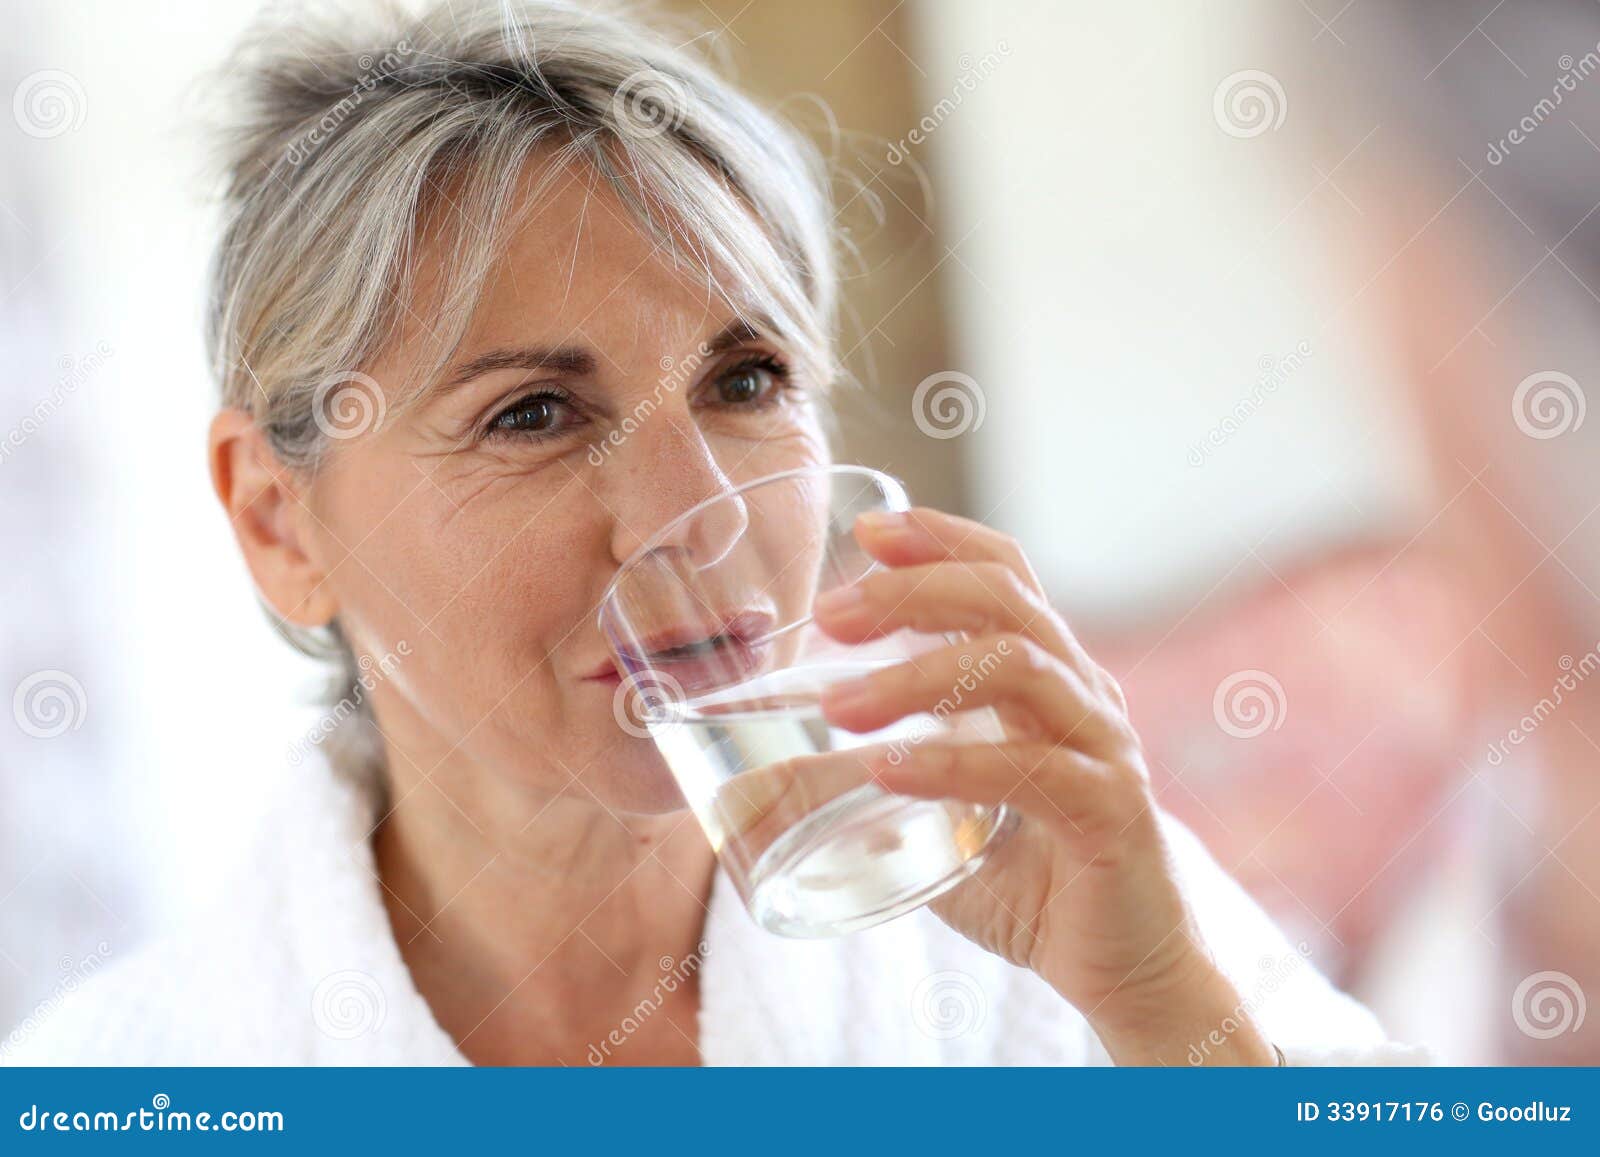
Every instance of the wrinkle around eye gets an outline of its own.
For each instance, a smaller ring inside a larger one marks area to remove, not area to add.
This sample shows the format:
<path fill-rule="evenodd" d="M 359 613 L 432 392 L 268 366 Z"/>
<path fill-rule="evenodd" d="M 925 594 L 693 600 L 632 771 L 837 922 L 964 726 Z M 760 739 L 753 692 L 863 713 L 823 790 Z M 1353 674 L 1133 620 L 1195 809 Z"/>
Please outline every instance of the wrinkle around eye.
<path fill-rule="evenodd" d="M 774 402 L 764 406 L 725 408 L 713 407 L 702 411 L 701 426 L 706 432 L 746 441 L 777 440 L 816 433 L 819 429 L 819 409 L 808 399 L 795 398 Z"/>
<path fill-rule="evenodd" d="M 447 478 L 434 477 L 431 483 L 424 480 L 422 484 L 441 496 L 452 508 L 439 524 L 441 528 L 449 526 L 460 515 L 477 506 L 488 493 L 499 486 L 527 482 L 534 476 L 553 471 L 554 486 L 549 495 L 537 501 L 528 513 L 531 522 L 548 502 L 554 501 L 577 480 L 577 475 L 564 455 L 550 456 L 536 462 L 518 461 L 516 455 L 509 453 L 492 453 L 487 455 L 475 455 L 472 462 Z M 440 452 L 437 457 L 448 463 L 463 456 Z"/>

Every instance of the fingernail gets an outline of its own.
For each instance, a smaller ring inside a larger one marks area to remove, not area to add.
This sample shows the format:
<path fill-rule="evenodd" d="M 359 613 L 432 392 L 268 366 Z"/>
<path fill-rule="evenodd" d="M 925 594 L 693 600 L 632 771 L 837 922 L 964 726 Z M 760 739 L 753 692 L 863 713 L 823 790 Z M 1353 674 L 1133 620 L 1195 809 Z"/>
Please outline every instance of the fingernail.
<path fill-rule="evenodd" d="M 861 608 L 866 603 L 866 593 L 857 583 L 831 589 L 817 597 L 814 606 L 815 611 L 829 617 L 840 617 L 847 616 Z"/>
<path fill-rule="evenodd" d="M 860 521 L 872 532 L 899 538 L 921 537 L 921 530 L 910 518 L 907 512 L 897 511 L 871 511 L 859 516 Z"/>

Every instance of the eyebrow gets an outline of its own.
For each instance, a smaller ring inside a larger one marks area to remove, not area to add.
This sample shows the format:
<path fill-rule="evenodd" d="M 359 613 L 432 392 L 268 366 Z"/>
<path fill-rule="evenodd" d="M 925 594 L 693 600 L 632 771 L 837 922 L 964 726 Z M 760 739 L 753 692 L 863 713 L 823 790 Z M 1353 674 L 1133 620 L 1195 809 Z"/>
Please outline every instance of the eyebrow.
<path fill-rule="evenodd" d="M 456 367 L 439 385 L 439 392 L 452 392 L 480 376 L 505 369 L 548 370 L 575 376 L 593 376 L 598 368 L 598 359 L 592 351 L 580 346 L 520 346 L 492 350 L 473 357 Z M 697 348 L 697 352 L 704 350 L 703 357 L 719 354 L 764 337 L 767 331 L 760 322 L 742 317 L 734 320 Z"/>
<path fill-rule="evenodd" d="M 594 354 L 581 347 L 547 347 L 529 346 L 492 350 L 474 357 L 458 366 L 441 384 L 441 391 L 452 391 L 483 375 L 506 369 L 547 369 L 576 376 L 592 375 L 598 366 Z"/>

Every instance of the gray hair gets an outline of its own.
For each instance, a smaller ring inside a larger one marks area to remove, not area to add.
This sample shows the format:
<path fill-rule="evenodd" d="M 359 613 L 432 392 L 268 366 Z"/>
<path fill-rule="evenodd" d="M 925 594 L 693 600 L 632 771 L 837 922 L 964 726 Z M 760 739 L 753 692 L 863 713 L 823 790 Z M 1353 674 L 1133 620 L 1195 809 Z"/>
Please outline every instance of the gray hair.
<path fill-rule="evenodd" d="M 389 6 L 334 19 L 304 11 L 279 12 L 253 30 L 225 67 L 225 225 L 212 272 L 207 340 L 224 405 L 251 412 L 285 466 L 313 471 L 349 418 L 338 410 L 404 407 L 448 361 L 466 330 L 493 259 L 523 210 L 512 194 L 536 149 L 553 153 L 552 175 L 569 162 L 586 162 L 613 188 L 644 230 L 676 263 L 719 287 L 742 314 L 769 327 L 816 381 L 836 379 L 837 276 L 827 166 L 795 130 L 729 86 L 690 45 L 679 46 L 633 11 L 552 0 L 453 0 L 417 14 Z M 440 223 L 445 231 L 442 303 L 427 323 L 434 345 L 414 381 L 380 384 L 360 373 L 396 335 L 415 284 L 419 233 Z M 279 629 L 304 652 L 340 662 L 344 694 L 356 669 L 353 653 L 337 628 L 307 633 L 280 622 Z"/>

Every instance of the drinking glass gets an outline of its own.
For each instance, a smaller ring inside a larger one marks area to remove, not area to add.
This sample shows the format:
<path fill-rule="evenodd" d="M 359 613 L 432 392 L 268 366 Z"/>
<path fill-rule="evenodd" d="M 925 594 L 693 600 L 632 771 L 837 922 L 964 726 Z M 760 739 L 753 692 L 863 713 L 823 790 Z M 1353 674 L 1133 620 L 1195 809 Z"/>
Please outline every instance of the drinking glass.
<path fill-rule="evenodd" d="M 750 481 L 698 504 L 658 532 L 621 567 L 601 602 L 600 625 L 622 678 L 618 703 L 652 740 L 753 918 L 774 934 L 819 938 L 869 927 L 923 905 L 973 874 L 1009 824 L 1006 810 L 950 800 L 924 800 L 888 794 L 873 781 L 866 755 L 896 759 L 918 743 L 994 742 L 1005 737 L 999 719 L 990 708 L 962 709 L 959 686 L 932 711 L 909 716 L 862 735 L 831 726 L 820 711 L 822 689 L 960 640 L 960 636 L 898 630 L 859 644 L 843 644 L 822 633 L 810 616 L 815 598 L 882 568 L 858 544 L 851 529 L 861 514 L 909 509 L 901 483 L 869 467 L 834 465 L 790 470 Z"/>

